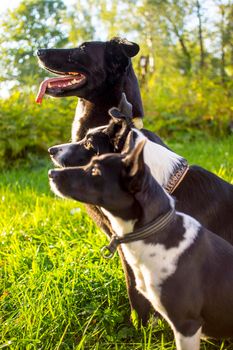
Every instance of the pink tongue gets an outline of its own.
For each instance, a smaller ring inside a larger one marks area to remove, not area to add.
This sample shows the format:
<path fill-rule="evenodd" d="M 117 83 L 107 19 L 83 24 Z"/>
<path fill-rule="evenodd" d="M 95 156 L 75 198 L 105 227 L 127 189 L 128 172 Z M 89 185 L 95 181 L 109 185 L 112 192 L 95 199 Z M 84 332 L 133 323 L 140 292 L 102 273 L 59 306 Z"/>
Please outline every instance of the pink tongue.
<path fill-rule="evenodd" d="M 39 89 L 36 99 L 36 103 L 41 104 L 45 93 L 49 83 L 51 84 L 51 87 L 56 87 L 58 84 L 61 85 L 67 86 L 67 81 L 71 81 L 75 78 L 74 77 L 70 77 L 64 78 L 57 77 L 55 78 L 50 78 L 43 81 L 40 86 Z"/>

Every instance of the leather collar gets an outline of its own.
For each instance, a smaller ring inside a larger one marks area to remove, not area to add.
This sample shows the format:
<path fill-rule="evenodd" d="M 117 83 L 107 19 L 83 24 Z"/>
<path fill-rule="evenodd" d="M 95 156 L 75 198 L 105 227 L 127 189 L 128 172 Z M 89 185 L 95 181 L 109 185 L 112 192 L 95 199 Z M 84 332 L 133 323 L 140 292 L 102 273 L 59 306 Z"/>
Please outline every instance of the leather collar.
<path fill-rule="evenodd" d="M 184 159 L 182 163 L 179 167 L 176 172 L 171 175 L 167 184 L 164 188 L 170 194 L 172 194 L 182 181 L 184 178 L 189 169 L 189 166 L 187 161 L 185 160 Z"/>
<path fill-rule="evenodd" d="M 112 258 L 118 246 L 118 245 L 137 241 L 145 239 L 160 231 L 164 229 L 174 220 L 175 216 L 176 213 L 175 208 L 171 208 L 167 213 L 160 216 L 148 224 L 140 228 L 121 237 L 117 236 L 116 234 L 112 236 L 110 243 L 110 244 L 101 248 L 101 253 L 104 258 L 109 259 L 107 258 Z"/>

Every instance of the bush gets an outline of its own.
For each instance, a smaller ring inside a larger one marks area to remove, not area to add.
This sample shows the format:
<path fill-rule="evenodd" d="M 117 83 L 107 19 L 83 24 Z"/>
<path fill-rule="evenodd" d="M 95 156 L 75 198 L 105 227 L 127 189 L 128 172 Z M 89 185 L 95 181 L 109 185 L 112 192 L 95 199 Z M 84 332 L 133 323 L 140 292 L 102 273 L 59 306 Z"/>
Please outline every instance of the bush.
<path fill-rule="evenodd" d="M 170 72 L 157 70 L 141 87 L 142 97 L 145 110 L 145 117 L 144 122 L 145 126 L 163 137 L 189 140 L 207 134 L 218 137 L 230 134 L 233 119 L 232 96 L 230 86 L 223 87 L 220 82 L 197 76 L 186 76 L 178 73 L 169 67 Z M 47 97 L 42 105 L 36 105 L 34 94 L 18 93 L 12 93 L 11 98 L 0 100 L 0 166 L 14 163 L 20 159 L 26 159 L 36 155 L 47 154 L 47 149 L 52 145 L 70 141 L 71 127 L 78 98 L 59 98 L 55 100 Z"/>
<path fill-rule="evenodd" d="M 142 90 L 142 97 L 145 102 L 145 126 L 155 131 L 162 137 L 184 137 L 192 138 L 198 136 L 202 136 L 206 133 L 213 136 L 222 136 L 231 133 L 231 126 L 233 119 L 233 96 L 231 93 L 233 86 L 230 85 L 223 87 L 219 81 L 211 80 L 205 77 L 197 76 L 192 77 L 178 74 L 177 71 L 163 74 L 158 72 L 151 76 Z"/>
<path fill-rule="evenodd" d="M 29 95 L 16 92 L 8 99 L 0 99 L 0 166 L 7 165 L 21 158 L 25 159 L 32 154 L 45 154 L 49 146 L 59 143 L 69 142 L 71 135 L 71 125 L 74 115 L 77 102 L 77 98 L 57 99 L 55 104 L 53 99 L 49 98 L 40 105 L 35 104 L 35 96 L 31 94 Z"/>

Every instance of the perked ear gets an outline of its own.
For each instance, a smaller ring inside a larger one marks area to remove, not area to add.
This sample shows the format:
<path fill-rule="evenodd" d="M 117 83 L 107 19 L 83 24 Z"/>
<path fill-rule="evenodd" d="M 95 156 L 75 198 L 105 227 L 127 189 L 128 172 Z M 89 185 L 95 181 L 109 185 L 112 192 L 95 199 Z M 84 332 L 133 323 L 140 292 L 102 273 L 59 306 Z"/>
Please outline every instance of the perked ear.
<path fill-rule="evenodd" d="M 124 120 L 126 119 L 124 114 L 122 114 L 120 110 L 116 107 L 111 107 L 113 108 L 110 108 L 108 112 L 111 117 L 115 120 L 124 119 Z"/>
<path fill-rule="evenodd" d="M 134 57 L 138 53 L 140 49 L 139 45 L 133 42 L 126 40 L 128 39 L 124 39 L 116 37 L 110 40 L 113 41 L 119 45 L 121 45 L 120 46 L 127 57 Z"/>
<path fill-rule="evenodd" d="M 129 154 L 133 149 L 135 144 L 133 135 L 133 131 L 130 131 L 128 134 L 121 152 L 123 154 Z"/>
<path fill-rule="evenodd" d="M 128 102 L 126 97 L 125 93 L 122 93 L 122 95 L 118 108 L 114 107 L 110 108 L 108 112 L 111 117 L 117 122 L 120 118 L 122 121 L 122 119 L 126 121 L 131 128 L 133 126 L 132 119 L 133 114 L 132 113 L 132 104 Z"/>
<path fill-rule="evenodd" d="M 143 152 L 146 141 L 146 139 L 145 139 L 138 143 L 138 144 L 123 160 L 123 162 L 125 167 L 125 171 L 128 177 L 137 177 L 138 174 L 141 178 L 142 173 L 143 174 L 145 167 Z"/>
<path fill-rule="evenodd" d="M 126 117 L 131 118 L 133 117 L 133 111 L 132 113 L 133 108 L 131 103 L 128 101 L 125 93 L 122 93 L 122 96 L 120 102 L 118 106 L 118 108 L 122 114 L 124 114 Z"/>

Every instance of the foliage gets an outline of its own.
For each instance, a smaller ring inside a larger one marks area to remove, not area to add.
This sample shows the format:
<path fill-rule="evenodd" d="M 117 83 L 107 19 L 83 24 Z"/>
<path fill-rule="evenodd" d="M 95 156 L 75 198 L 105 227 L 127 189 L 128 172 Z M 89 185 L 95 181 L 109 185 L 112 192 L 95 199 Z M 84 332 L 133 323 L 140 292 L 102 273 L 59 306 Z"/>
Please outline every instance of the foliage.
<path fill-rule="evenodd" d="M 144 126 L 163 137 L 181 139 L 188 141 L 199 136 L 205 137 L 210 134 L 219 137 L 232 133 L 230 121 L 233 119 L 232 100 L 221 86 L 222 85 L 206 79 L 198 79 L 190 81 L 186 76 L 172 74 L 170 75 L 157 73 L 151 76 L 146 86 L 142 86 L 142 95 L 145 108 Z M 37 105 L 34 100 L 35 96 L 31 94 L 27 95 L 17 92 L 8 99 L 0 99 L 0 166 L 13 165 L 18 158 L 29 158 L 34 154 L 45 153 L 51 145 L 68 142 L 71 134 L 71 126 L 75 111 L 77 98 L 57 99 L 46 98 L 41 105 Z"/>
<path fill-rule="evenodd" d="M 1 73 L 0 77 L 1 81 L 7 80 L 11 81 L 17 81 L 24 89 L 38 83 L 38 77 L 44 77 L 46 72 L 38 69 L 38 65 L 36 57 L 36 53 L 37 49 L 47 47 L 59 47 L 64 46 L 67 42 L 67 36 L 63 29 L 61 21 L 62 14 L 65 10 L 65 6 L 62 0 L 48 1 L 50 0 L 23 0 L 16 10 L 8 11 L 1 19 L 1 35 L 0 39 L 1 51 Z"/>
<path fill-rule="evenodd" d="M 232 109 L 233 99 L 229 94 L 227 89 L 223 89 L 221 82 L 200 76 L 190 79 L 189 77 L 172 72 L 172 74 L 157 72 L 149 78 L 147 83 L 142 90 L 142 97 L 145 104 L 145 126 L 155 131 L 162 137 L 172 137 L 190 139 L 199 136 L 213 135 L 219 137 L 232 133 L 233 107 Z"/>
<path fill-rule="evenodd" d="M 2 66 L 1 79 L 6 79 L 10 84 L 18 83 L 10 91 L 10 99 L 0 100 L 0 165 L 7 164 L 13 160 L 44 151 L 53 144 L 68 141 L 76 102 L 72 99 L 45 100 L 42 106 L 35 106 L 33 94 L 38 87 L 40 79 L 47 74 L 38 64 L 35 55 L 36 48 L 46 46 L 50 47 L 75 46 L 84 40 L 103 39 L 120 34 L 139 43 L 142 51 L 133 59 L 135 70 L 139 79 L 145 112 L 145 126 L 162 136 L 190 139 L 202 135 L 210 134 L 218 137 L 230 134 L 233 129 L 233 84 L 232 80 L 233 68 L 232 64 L 233 50 L 232 38 L 233 34 L 233 7 L 232 0 L 163 0 L 97 0 L 88 0 L 88 8 L 86 0 L 79 0 L 71 7 L 62 0 L 50 1 L 23 0 L 15 11 L 8 11 L 2 19 L 0 65 Z M 214 8 L 214 16 L 208 15 L 208 3 Z M 142 57 L 146 58 L 146 65 L 142 66 Z"/>
<path fill-rule="evenodd" d="M 68 142 L 71 134 L 71 125 L 77 101 L 77 99 L 58 99 L 56 102 L 51 99 L 45 100 L 46 108 L 35 103 L 35 96 L 24 94 L 17 92 L 12 95 L 9 99 L 4 99 L 0 100 L 0 166 L 14 164 L 17 159 L 22 158 L 27 158 L 34 154 L 45 154 L 49 146 L 54 144 Z"/>
<path fill-rule="evenodd" d="M 85 214 L 81 205 L 74 201 L 55 198 L 50 191 L 48 185 L 47 171 L 51 164 L 36 161 L 33 166 L 21 167 L 8 171 L 2 171 L 0 175 L 0 225 L 1 239 L 0 262 L 1 273 L 0 294 L 0 347 L 15 350 L 27 349 L 36 350 L 66 349 L 85 350 L 141 350 L 158 349 L 175 350 L 172 333 L 170 329 L 164 321 L 152 321 L 148 327 L 135 329 L 128 321 L 129 309 L 123 273 L 117 255 L 110 262 L 101 258 L 99 250 L 107 242 L 104 234 L 97 229 Z M 232 155 L 230 151 L 233 137 L 222 140 L 200 140 L 191 143 L 177 142 L 169 145 L 189 160 L 196 162 L 221 175 L 227 180 L 233 182 Z M 213 341 L 202 341 L 202 350 L 232 349 L 232 343 L 226 341 L 221 344 Z"/>

